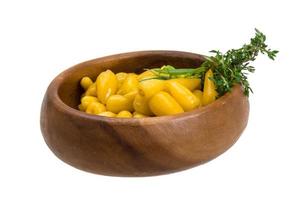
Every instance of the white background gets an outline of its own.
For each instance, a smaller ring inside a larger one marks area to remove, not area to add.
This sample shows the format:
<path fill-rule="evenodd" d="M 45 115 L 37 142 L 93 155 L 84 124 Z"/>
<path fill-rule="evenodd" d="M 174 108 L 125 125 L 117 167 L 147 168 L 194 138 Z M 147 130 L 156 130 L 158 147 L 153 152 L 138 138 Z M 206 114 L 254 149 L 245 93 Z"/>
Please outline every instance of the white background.
<path fill-rule="evenodd" d="M 300 181 L 299 76 L 299 50 L 300 40 L 299 21 L 300 15 L 296 0 L 274 1 L 253 0 L 249 1 L 216 1 L 212 0 L 202 1 L 191 0 L 177 1 L 137 0 L 111 1 L 84 1 L 0 0 L 0 83 L 1 87 L 0 110 L 0 199 L 151 199 L 300 199 Z M 117 53 L 140 50 L 161 49 L 187 51 L 205 54 L 212 49 L 226 50 L 232 48 L 236 48 L 245 43 L 253 36 L 255 27 L 265 32 L 270 47 L 281 50 L 275 62 L 261 56 L 254 64 L 258 69 L 250 79 L 255 93 L 250 96 L 251 110 L 248 126 L 239 140 L 230 150 L 216 159 L 204 165 L 185 171 L 169 175 L 146 178 L 126 178 L 110 177 L 91 174 L 73 168 L 56 158 L 44 143 L 39 126 L 39 112 L 44 93 L 51 80 L 60 72 L 77 63 L 94 58 Z"/>

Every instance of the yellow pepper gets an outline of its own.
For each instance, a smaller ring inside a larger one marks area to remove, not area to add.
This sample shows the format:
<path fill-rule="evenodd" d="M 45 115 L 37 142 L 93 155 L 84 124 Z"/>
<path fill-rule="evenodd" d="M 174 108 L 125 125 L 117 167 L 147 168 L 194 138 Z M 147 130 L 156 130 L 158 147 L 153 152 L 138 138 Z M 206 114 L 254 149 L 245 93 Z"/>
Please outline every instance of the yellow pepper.
<path fill-rule="evenodd" d="M 124 72 L 120 72 L 116 74 L 116 77 L 118 81 L 118 89 L 121 87 L 126 78 L 127 78 L 128 74 Z"/>
<path fill-rule="evenodd" d="M 202 105 L 202 101 L 203 93 L 201 90 L 194 90 L 193 93 L 199 100 L 200 102 L 199 107 L 203 106 Z"/>
<path fill-rule="evenodd" d="M 96 83 L 97 93 L 98 98 L 101 103 L 106 104 L 106 102 L 109 97 L 110 96 L 116 93 L 118 83 L 115 75 L 112 71 L 108 70 L 104 71 L 106 72 L 99 73 L 101 74 L 97 77 Z"/>
<path fill-rule="evenodd" d="M 136 90 L 133 91 L 128 93 L 123 96 L 129 100 L 129 106 L 131 106 L 127 109 L 130 111 L 133 111 L 134 110 L 133 105 L 134 100 L 136 95 L 137 95 L 138 91 Z"/>
<path fill-rule="evenodd" d="M 106 111 L 106 109 L 104 105 L 99 102 L 92 102 L 87 106 L 86 113 L 93 114 L 100 114 L 102 112 Z"/>
<path fill-rule="evenodd" d="M 152 79 L 148 80 L 145 80 L 140 82 L 139 87 L 139 94 L 147 99 L 149 99 L 155 94 L 165 89 L 165 85 L 166 81 L 162 80 Z"/>
<path fill-rule="evenodd" d="M 80 111 L 84 111 L 84 109 L 81 103 L 80 105 L 79 103 L 78 108 Z"/>
<path fill-rule="evenodd" d="M 156 77 L 156 76 L 152 71 L 148 70 L 146 70 L 146 71 L 138 75 L 138 79 L 139 81 L 150 78 Z"/>
<path fill-rule="evenodd" d="M 122 85 L 118 91 L 117 94 L 124 95 L 128 93 L 138 89 L 138 85 L 139 83 L 137 79 L 137 75 L 135 74 L 129 73 L 127 77 L 124 81 Z"/>
<path fill-rule="evenodd" d="M 204 86 L 203 90 L 202 103 L 204 106 L 209 104 L 213 102 L 217 97 L 218 93 L 217 93 L 215 85 L 213 81 L 208 78 L 213 77 L 213 73 L 211 69 L 209 69 L 206 73 L 205 75 Z"/>
<path fill-rule="evenodd" d="M 178 78 L 176 79 L 172 79 L 170 80 L 175 81 L 179 83 L 184 86 L 191 91 L 196 90 L 194 89 L 199 89 L 200 87 L 201 80 L 196 78 Z"/>
<path fill-rule="evenodd" d="M 112 117 L 116 117 L 116 114 L 112 112 L 108 111 L 104 111 L 106 112 L 102 112 L 98 114 L 99 116 Z"/>
<path fill-rule="evenodd" d="M 147 117 L 147 116 L 137 112 L 134 112 L 133 114 L 133 118 L 143 118 Z"/>
<path fill-rule="evenodd" d="M 93 81 L 88 77 L 86 76 L 82 78 L 80 82 L 80 84 L 85 91 L 93 84 Z"/>
<path fill-rule="evenodd" d="M 128 73 L 128 75 L 131 75 L 135 77 L 136 78 L 138 78 L 138 75 L 135 73 Z"/>
<path fill-rule="evenodd" d="M 166 92 L 162 91 L 160 91 L 152 97 L 149 101 L 149 106 L 151 110 L 154 114 L 158 116 L 171 115 L 181 113 L 185 111 L 182 108 L 170 94 Z"/>
<path fill-rule="evenodd" d="M 133 104 L 134 110 L 142 114 L 150 116 L 153 115 L 153 114 L 150 109 L 148 105 L 148 100 L 144 97 L 139 94 L 137 94 L 134 100 Z"/>
<path fill-rule="evenodd" d="M 133 111 L 132 106 L 133 108 L 132 103 L 129 99 L 121 95 L 113 95 L 108 98 L 106 105 L 107 110 L 112 112 L 114 113 L 118 113 L 123 110 L 126 110 Z"/>
<path fill-rule="evenodd" d="M 92 96 L 97 97 L 97 94 L 96 83 L 93 83 L 93 84 L 89 86 L 89 87 L 85 93 L 84 97 L 85 96 Z"/>
<path fill-rule="evenodd" d="M 192 110 L 196 108 L 200 105 L 200 102 L 198 98 L 189 90 L 185 87 L 179 83 L 175 81 L 169 80 L 166 85 L 167 89 L 174 98 L 181 106 L 184 110 L 184 111 L 188 111 Z"/>
<path fill-rule="evenodd" d="M 138 93 L 138 92 L 139 91 L 135 90 L 133 91 L 132 91 L 124 95 L 124 97 L 128 98 L 131 102 L 133 102 L 135 97 Z"/>
<path fill-rule="evenodd" d="M 82 110 L 83 110 L 85 111 L 90 103 L 93 102 L 98 102 L 98 99 L 96 97 L 90 96 L 85 96 L 81 98 L 81 104 Z"/>
<path fill-rule="evenodd" d="M 116 117 L 121 118 L 132 118 L 132 115 L 129 111 L 123 110 L 124 111 L 120 111 L 117 115 Z"/>
<path fill-rule="evenodd" d="M 92 114 L 96 114 L 101 116 L 116 117 L 126 117 L 141 118 L 155 115 L 157 116 L 170 115 L 192 110 L 196 108 L 213 102 L 218 96 L 214 82 L 209 78 L 214 76 L 212 70 L 208 70 L 205 75 L 204 82 L 203 93 L 200 89 L 201 80 L 196 78 L 179 78 L 167 80 L 150 79 L 157 76 L 152 71 L 148 70 L 140 74 L 120 72 L 116 74 L 109 70 L 107 70 L 99 74 L 99 75 L 94 83 L 89 77 L 85 76 L 80 81 L 80 85 L 85 91 L 82 95 L 81 102 L 78 106 L 79 110 Z"/>

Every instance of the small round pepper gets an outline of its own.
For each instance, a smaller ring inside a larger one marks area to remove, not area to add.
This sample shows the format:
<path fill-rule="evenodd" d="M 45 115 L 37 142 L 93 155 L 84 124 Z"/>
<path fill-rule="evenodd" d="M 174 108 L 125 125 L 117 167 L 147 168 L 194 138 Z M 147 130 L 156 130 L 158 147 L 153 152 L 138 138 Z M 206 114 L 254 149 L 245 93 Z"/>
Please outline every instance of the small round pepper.
<path fill-rule="evenodd" d="M 144 118 L 149 116 L 147 116 L 142 114 L 135 111 L 133 114 L 133 118 Z"/>
<path fill-rule="evenodd" d="M 98 114 L 102 112 L 106 111 L 106 109 L 104 105 L 99 102 L 92 102 L 87 106 L 86 113 L 93 114 Z"/>
<path fill-rule="evenodd" d="M 93 81 L 88 77 L 86 76 L 82 78 L 80 82 L 80 84 L 85 91 L 93 84 Z"/>
<path fill-rule="evenodd" d="M 123 110 L 124 111 L 120 111 L 117 115 L 116 117 L 121 118 L 132 118 L 132 115 L 129 111 Z"/>
<path fill-rule="evenodd" d="M 99 116 L 112 117 L 116 117 L 116 114 L 112 112 L 108 111 L 104 111 L 106 112 L 102 112 L 98 114 Z"/>
<path fill-rule="evenodd" d="M 92 96 L 85 96 L 81 98 L 81 105 L 83 106 L 81 106 L 84 111 L 87 109 L 88 105 L 92 102 L 98 102 L 98 99 L 96 97 Z"/>

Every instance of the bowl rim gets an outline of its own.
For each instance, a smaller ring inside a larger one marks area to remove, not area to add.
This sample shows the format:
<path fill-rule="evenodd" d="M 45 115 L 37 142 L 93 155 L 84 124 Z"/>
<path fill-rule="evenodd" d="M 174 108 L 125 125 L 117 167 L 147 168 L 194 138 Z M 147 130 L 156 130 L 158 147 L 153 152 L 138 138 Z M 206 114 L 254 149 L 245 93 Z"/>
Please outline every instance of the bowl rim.
<path fill-rule="evenodd" d="M 108 117 L 91 114 L 86 113 L 79 110 L 71 107 L 64 103 L 60 97 L 58 93 L 60 86 L 63 82 L 63 78 L 66 74 L 70 73 L 77 68 L 82 67 L 82 65 L 87 64 L 93 62 L 97 62 L 101 59 L 102 60 L 115 59 L 116 57 L 120 58 L 131 57 L 141 53 L 145 55 L 150 54 L 167 54 L 165 53 L 186 55 L 188 54 L 196 56 L 200 56 L 202 55 L 189 52 L 178 51 L 160 50 L 152 50 L 150 51 L 138 51 L 118 54 L 102 57 L 97 58 L 82 62 L 71 67 L 65 70 L 53 79 L 47 90 L 48 97 L 52 100 L 53 105 L 60 111 L 73 117 L 82 118 L 82 119 L 96 121 L 101 122 L 105 122 L 110 124 L 114 124 L 131 126 L 135 126 L 149 124 L 156 124 L 163 123 L 166 121 L 174 121 L 192 118 L 196 116 L 203 115 L 208 112 L 219 108 L 225 105 L 228 100 L 233 97 L 235 93 L 242 91 L 242 87 L 240 85 L 236 85 L 232 88 L 231 92 L 228 92 L 222 96 L 212 103 L 202 107 L 189 111 L 174 115 L 160 116 L 140 118 L 124 118 Z"/>

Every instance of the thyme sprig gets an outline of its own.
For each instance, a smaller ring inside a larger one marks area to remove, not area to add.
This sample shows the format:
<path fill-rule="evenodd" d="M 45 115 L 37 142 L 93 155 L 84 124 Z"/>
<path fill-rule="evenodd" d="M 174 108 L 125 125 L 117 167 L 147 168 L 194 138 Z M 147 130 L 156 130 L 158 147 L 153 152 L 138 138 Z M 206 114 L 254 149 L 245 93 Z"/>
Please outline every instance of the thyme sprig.
<path fill-rule="evenodd" d="M 187 68 L 177 69 L 172 66 L 168 65 L 161 68 L 155 68 L 150 70 L 156 74 L 158 79 L 169 79 L 181 77 L 188 78 L 201 78 L 201 80 L 204 80 L 205 73 L 208 69 L 212 69 L 214 76 L 212 79 L 216 86 L 217 91 L 220 96 L 230 91 L 235 84 L 241 84 L 244 90 L 244 95 L 249 96 L 249 91 L 253 92 L 248 81 L 248 74 L 254 72 L 255 68 L 251 65 L 249 65 L 251 61 L 255 60 L 259 53 L 266 54 L 270 59 L 274 60 L 278 51 L 276 50 L 272 50 L 265 44 L 266 36 L 261 32 L 257 29 L 255 29 L 255 37 L 251 39 L 249 44 L 244 44 L 241 48 L 228 50 L 226 53 L 222 53 L 218 50 L 209 51 L 215 55 L 211 56 L 204 56 L 205 60 L 200 67 L 196 68 Z"/>

